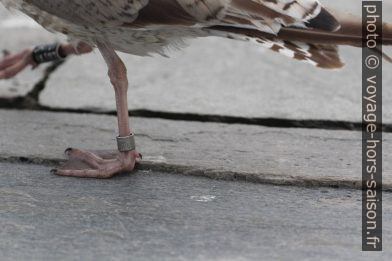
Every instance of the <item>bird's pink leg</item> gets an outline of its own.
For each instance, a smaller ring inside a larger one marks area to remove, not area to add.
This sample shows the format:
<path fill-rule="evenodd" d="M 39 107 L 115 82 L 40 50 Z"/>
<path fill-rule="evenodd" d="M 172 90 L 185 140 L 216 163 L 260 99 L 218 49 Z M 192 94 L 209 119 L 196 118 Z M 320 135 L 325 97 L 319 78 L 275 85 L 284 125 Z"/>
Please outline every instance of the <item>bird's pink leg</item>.
<path fill-rule="evenodd" d="M 35 67 L 37 66 L 34 61 L 32 57 L 33 48 L 28 48 L 26 49 L 14 54 L 7 54 L 2 58 L 0 58 L 0 79 L 7 79 L 11 78 L 15 76 L 22 71 L 27 67 L 31 65 L 31 66 Z M 62 44 L 60 50 L 63 56 L 66 57 L 72 55 L 79 55 L 91 52 L 93 50 L 91 46 L 83 42 L 79 42 L 79 43 L 75 45 L 67 44 Z"/>
<path fill-rule="evenodd" d="M 95 152 L 73 149 L 68 149 L 66 152 L 70 160 L 62 167 L 54 172 L 58 175 L 78 177 L 101 178 L 109 178 L 117 173 L 125 171 L 132 171 L 134 168 L 136 163 L 141 159 L 141 155 L 136 150 L 124 151 L 119 151 L 111 153 Z M 108 66 L 109 70 L 108 74 L 115 91 L 116 102 L 119 133 L 119 137 L 127 137 L 131 132 L 129 125 L 129 121 L 127 95 L 128 87 L 127 71 L 125 66 L 114 50 L 108 45 L 104 43 L 98 43 L 98 47 Z"/>
<path fill-rule="evenodd" d="M 32 50 L 30 49 L 26 49 L 16 54 L 8 54 L 8 53 L 1 59 L 0 60 L 0 79 L 8 79 L 13 77 L 23 70 L 25 68 L 30 65 L 34 66 L 34 62 L 32 58 Z"/>

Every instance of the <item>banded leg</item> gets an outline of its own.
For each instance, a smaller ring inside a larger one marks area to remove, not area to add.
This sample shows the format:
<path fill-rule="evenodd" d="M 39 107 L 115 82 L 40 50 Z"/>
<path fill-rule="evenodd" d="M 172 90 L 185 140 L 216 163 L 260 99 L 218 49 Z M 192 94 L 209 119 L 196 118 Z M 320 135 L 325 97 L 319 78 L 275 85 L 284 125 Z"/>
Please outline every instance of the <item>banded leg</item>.
<path fill-rule="evenodd" d="M 27 67 L 31 65 L 33 68 L 37 67 L 40 63 L 53 61 L 62 58 L 72 55 L 79 55 L 91 52 L 93 50 L 91 46 L 83 42 L 80 42 L 75 45 L 70 44 L 52 45 L 44 45 L 38 46 L 34 48 L 28 48 L 19 52 L 14 54 L 4 51 L 4 57 L 0 61 L 0 79 L 9 79 L 17 75 Z M 52 48 L 59 48 L 55 50 Z M 33 53 L 36 51 L 37 53 Z"/>
<path fill-rule="evenodd" d="M 98 152 L 86 151 L 74 149 L 66 150 L 70 160 L 62 167 L 54 172 L 58 175 L 78 177 L 99 178 L 109 178 L 120 172 L 131 171 L 134 169 L 136 162 L 141 161 L 141 155 L 135 150 L 134 141 L 134 137 L 130 130 L 129 121 L 127 96 L 128 86 L 127 71 L 125 65 L 116 53 L 115 50 L 105 43 L 98 43 L 97 45 L 108 66 L 108 74 L 115 91 L 119 136 L 117 139 L 118 143 L 118 151 L 115 153 L 107 153 L 104 155 Z"/>

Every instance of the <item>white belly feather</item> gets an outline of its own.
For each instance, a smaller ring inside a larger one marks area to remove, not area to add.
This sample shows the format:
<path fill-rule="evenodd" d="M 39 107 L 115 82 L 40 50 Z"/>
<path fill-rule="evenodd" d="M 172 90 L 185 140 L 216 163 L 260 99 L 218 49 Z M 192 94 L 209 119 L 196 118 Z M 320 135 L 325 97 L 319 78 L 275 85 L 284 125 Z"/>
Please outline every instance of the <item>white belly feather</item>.
<path fill-rule="evenodd" d="M 165 56 L 165 50 L 173 48 L 179 48 L 185 45 L 185 39 L 206 36 L 206 32 L 198 28 L 192 28 L 180 26 L 173 26 L 164 28 L 138 29 L 134 29 L 127 27 L 113 27 L 109 28 L 101 26 L 83 26 L 73 23 L 50 14 L 22 0 L 0 0 L 7 8 L 20 10 L 30 16 L 46 29 L 52 32 L 58 32 L 66 34 L 70 40 L 79 40 L 87 42 L 94 46 L 97 40 L 103 40 L 110 43 L 116 50 L 123 52 L 141 56 L 146 56 L 156 52 Z"/>

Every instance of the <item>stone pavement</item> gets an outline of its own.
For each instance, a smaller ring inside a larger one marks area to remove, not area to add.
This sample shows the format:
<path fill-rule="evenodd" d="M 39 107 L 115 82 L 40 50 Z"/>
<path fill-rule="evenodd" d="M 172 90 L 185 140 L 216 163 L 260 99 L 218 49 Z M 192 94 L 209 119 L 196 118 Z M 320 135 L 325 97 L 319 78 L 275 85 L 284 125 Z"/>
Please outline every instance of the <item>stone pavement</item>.
<path fill-rule="evenodd" d="M 386 86 L 391 82 L 390 64 L 385 64 L 384 117 L 387 131 L 384 135 L 384 253 L 373 254 L 360 252 L 361 200 L 359 191 L 361 179 L 361 134 L 358 130 L 361 118 L 361 49 L 341 48 L 347 67 L 339 72 L 323 71 L 288 59 L 248 44 L 219 39 L 198 39 L 185 51 L 174 54 L 174 58 L 140 58 L 122 55 L 128 64 L 131 83 L 129 99 L 132 111 L 139 109 L 138 117 L 131 118 L 137 137 L 137 146 L 144 156 L 143 162 L 133 174 L 120 175 L 107 181 L 51 177 L 49 170 L 64 161 L 63 150 L 69 146 L 93 149 L 115 148 L 116 119 L 111 115 L 114 108 L 113 92 L 107 79 L 105 66 L 98 54 L 70 59 L 52 72 L 45 72 L 45 66 L 33 71 L 27 70 L 14 80 L 0 81 L 0 260 L 294 260 L 363 260 L 368 259 L 391 260 L 391 212 L 392 168 L 389 160 L 391 156 L 392 90 Z M 24 17 L 12 15 L 0 8 L 0 36 L 0 48 L 13 51 L 64 37 L 49 34 Z M 323 0 L 330 5 L 359 13 L 360 5 L 358 1 Z M 392 4 L 384 1 L 384 18 L 391 20 Z"/>
<path fill-rule="evenodd" d="M 1 261 L 28 260 L 157 260 L 161 261 L 184 260 L 195 261 L 216 260 L 227 261 L 262 260 L 392 260 L 392 222 L 384 222 L 384 253 L 366 253 L 360 251 L 361 237 L 360 190 L 341 190 L 326 188 L 308 188 L 272 186 L 240 182 L 216 181 L 204 178 L 188 177 L 152 171 L 139 171 L 131 175 L 122 175 L 110 180 L 97 180 L 62 178 L 48 175 L 49 167 L 34 165 L 0 163 L 0 243 Z M 384 221 L 392 219 L 391 194 L 384 194 Z"/>
<path fill-rule="evenodd" d="M 342 131 L 272 128 L 234 124 L 203 123 L 140 118 L 135 117 L 131 120 L 136 134 L 138 150 L 145 156 L 142 166 L 162 171 L 167 171 L 232 180 L 237 179 L 263 183 L 290 185 L 325 186 L 356 188 L 361 188 L 361 132 L 351 131 Z M 94 150 L 115 148 L 116 118 L 112 116 L 28 111 L 12 111 L 0 110 L 0 159 L 8 160 L 26 158 L 34 162 L 46 161 L 53 162 L 60 162 L 64 159 L 63 150 L 69 147 L 74 147 Z M 384 189 L 392 190 L 391 162 L 387 160 L 384 163 Z M 384 155 L 386 159 L 392 157 L 391 134 L 387 133 L 384 137 Z"/>

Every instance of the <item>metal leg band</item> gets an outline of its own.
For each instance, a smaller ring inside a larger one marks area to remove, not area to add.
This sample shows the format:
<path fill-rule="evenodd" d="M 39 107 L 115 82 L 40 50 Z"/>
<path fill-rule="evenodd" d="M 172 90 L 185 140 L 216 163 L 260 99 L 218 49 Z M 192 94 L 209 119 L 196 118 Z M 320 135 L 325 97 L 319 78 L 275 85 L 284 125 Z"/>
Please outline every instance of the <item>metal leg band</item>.
<path fill-rule="evenodd" d="M 117 142 L 118 150 L 121 152 L 126 152 L 135 150 L 136 148 L 134 134 L 130 134 L 129 136 L 121 137 L 117 137 Z"/>
<path fill-rule="evenodd" d="M 53 44 L 36 46 L 33 50 L 32 55 L 32 57 L 34 61 L 37 65 L 48 62 L 57 61 L 64 59 L 65 59 L 65 56 L 61 55 L 60 50 L 61 44 L 57 43 Z"/>

